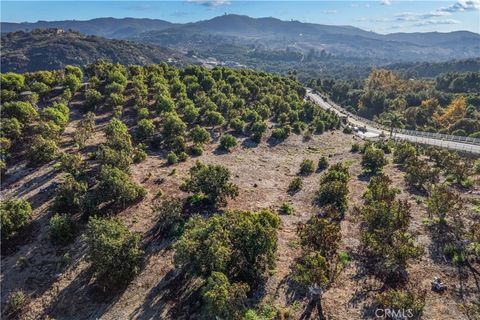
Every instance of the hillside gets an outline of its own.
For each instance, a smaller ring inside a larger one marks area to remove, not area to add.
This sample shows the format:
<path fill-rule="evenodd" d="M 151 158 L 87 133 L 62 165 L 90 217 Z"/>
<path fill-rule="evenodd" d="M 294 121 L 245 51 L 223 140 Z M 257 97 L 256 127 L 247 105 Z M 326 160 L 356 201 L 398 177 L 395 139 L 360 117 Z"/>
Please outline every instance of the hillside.
<path fill-rule="evenodd" d="M 413 313 L 412 319 L 479 319 L 478 276 L 480 265 L 480 160 L 434 148 L 426 149 L 386 139 L 374 143 L 362 140 L 346 128 L 339 117 L 305 98 L 306 89 L 295 79 L 253 70 L 218 67 L 210 70 L 199 66 L 180 68 L 165 64 L 144 67 L 115 65 L 102 60 L 83 69 L 71 66 L 52 72 L 2 75 L 1 142 L 2 190 L 0 212 L 2 237 L 1 282 L 2 319 L 227 319 L 232 320 L 371 319 L 386 309 Z M 88 79 L 88 86 L 81 85 L 80 79 Z"/>
<path fill-rule="evenodd" d="M 93 62 L 98 59 L 105 59 L 114 62 L 144 65 L 150 63 L 158 63 L 162 61 L 168 61 L 172 63 L 180 63 L 192 60 L 175 51 L 152 45 L 135 43 L 122 40 L 112 40 L 97 36 L 87 36 L 77 32 L 67 31 L 60 29 L 50 29 L 42 30 L 38 29 L 28 32 L 19 31 L 1 35 L 1 71 L 6 72 L 10 71 L 23 72 L 41 70 L 52 70 L 62 68 L 66 65 L 84 65 Z"/>
<path fill-rule="evenodd" d="M 87 34 L 94 34 L 113 38 L 130 39 L 176 48 L 180 48 L 215 55 L 215 50 L 221 50 L 222 46 L 233 44 L 259 50 L 288 50 L 304 54 L 311 53 L 320 61 L 322 51 L 336 56 L 374 59 L 373 63 L 409 61 L 432 61 L 473 58 L 478 58 L 480 50 L 480 34 L 464 31 L 445 33 L 398 33 L 383 35 L 349 26 L 333 26 L 292 21 L 284 21 L 274 18 L 253 18 L 246 16 L 229 14 L 216 17 L 209 20 L 183 24 L 171 24 L 162 20 L 105 18 L 86 21 L 60 21 L 29 23 L 2 23 L 2 31 L 23 30 L 34 27 L 48 27 L 71 28 Z M 237 59 L 237 55 L 230 55 L 230 60 Z"/>

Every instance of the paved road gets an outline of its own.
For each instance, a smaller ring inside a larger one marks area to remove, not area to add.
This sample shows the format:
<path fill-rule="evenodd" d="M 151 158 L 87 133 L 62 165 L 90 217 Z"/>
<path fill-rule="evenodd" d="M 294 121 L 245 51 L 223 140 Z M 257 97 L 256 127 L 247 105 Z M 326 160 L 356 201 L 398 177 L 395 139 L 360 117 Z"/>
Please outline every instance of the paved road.
<path fill-rule="evenodd" d="M 327 110 L 331 110 L 340 116 L 347 116 L 348 123 L 359 128 L 366 127 L 366 133 L 359 132 L 355 133 L 360 137 L 370 139 L 378 138 L 382 133 L 386 136 L 390 135 L 388 131 L 374 127 L 370 124 L 354 118 L 348 117 L 346 112 L 341 109 L 336 108 L 323 99 L 322 97 L 315 93 L 311 89 L 307 89 L 307 96 L 323 108 Z M 446 148 L 453 150 L 470 152 L 476 154 L 480 154 L 480 146 L 466 143 L 437 139 L 433 138 L 416 136 L 399 133 L 395 133 L 393 139 L 409 141 L 413 143 L 435 146 Z"/>

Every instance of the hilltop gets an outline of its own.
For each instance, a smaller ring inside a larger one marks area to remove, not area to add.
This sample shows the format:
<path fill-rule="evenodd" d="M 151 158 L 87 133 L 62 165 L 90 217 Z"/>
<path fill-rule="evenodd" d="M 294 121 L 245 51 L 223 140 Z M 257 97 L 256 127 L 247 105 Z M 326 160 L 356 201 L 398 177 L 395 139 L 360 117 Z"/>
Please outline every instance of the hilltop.
<path fill-rule="evenodd" d="M 114 40 L 92 35 L 84 35 L 75 31 L 66 31 L 62 29 L 36 29 L 29 32 L 18 31 L 1 35 L 1 72 L 9 71 L 22 72 L 41 70 L 52 70 L 61 68 L 67 65 L 83 65 L 94 62 L 98 59 L 105 59 L 118 63 L 139 64 L 158 63 L 164 61 L 168 61 L 172 63 L 179 63 L 193 61 L 177 51 L 147 44 L 136 43 L 123 40 Z"/>

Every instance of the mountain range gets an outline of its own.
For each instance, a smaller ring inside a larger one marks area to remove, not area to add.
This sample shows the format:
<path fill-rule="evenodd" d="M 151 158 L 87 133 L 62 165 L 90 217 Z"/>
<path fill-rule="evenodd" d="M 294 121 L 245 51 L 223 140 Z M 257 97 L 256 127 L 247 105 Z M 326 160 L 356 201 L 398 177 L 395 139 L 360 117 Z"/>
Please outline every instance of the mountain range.
<path fill-rule="evenodd" d="M 418 33 L 393 33 L 384 35 L 350 26 L 336 26 L 307 23 L 296 21 L 284 21 L 274 18 L 253 18 L 241 15 L 227 14 L 207 20 L 183 24 L 177 24 L 162 20 L 129 18 L 120 19 L 110 18 L 101 18 L 84 21 L 41 21 L 33 23 L 13 23 L 1 22 L 2 33 L 37 29 L 54 28 L 78 31 L 87 35 L 93 35 L 113 39 L 128 40 L 190 53 L 202 57 L 213 57 L 223 61 L 231 60 L 242 64 L 253 63 L 253 67 L 258 59 L 269 60 L 263 57 L 281 56 L 280 60 L 290 59 L 295 62 L 321 60 L 327 57 L 334 57 L 347 60 L 356 59 L 375 65 L 393 63 L 426 61 L 430 62 L 474 58 L 480 57 L 480 34 L 464 31 L 442 33 L 438 32 Z M 267 63 L 271 61 L 261 61 Z"/>

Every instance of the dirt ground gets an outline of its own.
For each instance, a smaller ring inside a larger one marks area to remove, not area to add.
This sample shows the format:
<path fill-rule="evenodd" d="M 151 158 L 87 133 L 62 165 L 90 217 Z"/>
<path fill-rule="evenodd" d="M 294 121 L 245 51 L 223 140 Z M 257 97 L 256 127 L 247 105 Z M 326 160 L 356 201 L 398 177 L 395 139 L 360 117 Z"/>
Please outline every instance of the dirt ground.
<path fill-rule="evenodd" d="M 312 203 L 322 173 L 318 172 L 303 178 L 303 190 L 293 195 L 287 193 L 287 186 L 296 174 L 302 159 L 312 159 L 316 164 L 321 156 L 326 156 L 331 164 L 341 161 L 350 162 L 349 209 L 341 225 L 343 241 L 340 249 L 350 253 L 352 261 L 333 287 L 324 294 L 323 309 L 329 319 L 373 319 L 370 306 L 373 297 L 381 288 L 382 284 L 364 274 L 361 264 L 355 259 L 360 242 L 358 219 L 354 216 L 352 208 L 361 204 L 361 197 L 369 181 L 363 177 L 359 154 L 350 152 L 351 144 L 359 139 L 339 132 L 328 132 L 306 141 L 293 133 L 286 141 L 273 146 L 264 141 L 254 148 L 246 141 L 228 153 L 218 152 L 216 143 L 209 145 L 203 155 L 172 166 L 166 166 L 164 158 L 154 152 L 150 152 L 146 161 L 131 166 L 132 178 L 149 191 L 143 201 L 128 208 L 118 214 L 133 231 L 140 232 L 145 253 L 142 271 L 125 289 L 117 292 L 103 292 L 95 284 L 89 264 L 85 260 L 85 244 L 80 234 L 72 245 L 64 247 L 52 245 L 48 237 L 48 220 L 52 214 L 49 209 L 53 189 L 60 179 L 59 174 L 48 164 L 35 170 L 27 169 L 23 163 L 11 169 L 3 184 L 2 198 L 16 196 L 30 200 L 34 209 L 33 221 L 22 233 L 11 251 L 2 253 L 1 269 L 2 306 L 11 290 L 22 289 L 29 294 L 28 304 L 21 318 L 28 319 L 150 319 L 189 319 L 186 308 L 199 308 L 199 303 L 194 289 L 198 287 L 198 280 L 189 278 L 173 265 L 172 239 L 163 240 L 155 231 L 156 217 L 151 208 L 160 189 L 167 197 L 186 197 L 179 189 L 180 183 L 196 160 L 211 164 L 220 164 L 230 169 L 233 181 L 241 188 L 239 196 L 228 203 L 227 208 L 248 209 L 272 208 L 276 210 L 285 201 L 291 202 L 295 209 L 294 215 L 282 215 L 279 233 L 277 264 L 267 282 L 253 294 L 253 300 L 289 308 L 295 319 L 317 319 L 316 310 L 310 310 L 305 292 L 288 281 L 292 265 L 300 253 L 296 231 L 297 224 L 306 221 L 321 210 Z M 431 239 L 422 221 L 427 217 L 424 200 L 407 192 L 402 171 L 392 164 L 391 160 L 384 170 L 402 191 L 399 197 L 408 199 L 412 206 L 411 232 L 426 251 L 423 256 L 408 266 L 409 285 L 419 291 L 424 291 L 427 297 L 423 319 L 467 319 L 461 312 L 462 295 L 470 300 L 477 293 L 472 276 L 460 283 L 457 269 L 444 262 L 434 261 L 431 254 Z M 74 151 L 70 143 L 73 130 L 80 116 L 73 111 L 72 120 L 64 135 L 63 150 Z M 438 275 L 449 287 L 442 295 L 431 291 L 431 280 Z M 88 142 L 92 146 L 102 141 L 101 127 L 104 122 L 99 116 L 96 137 Z M 478 188 L 464 197 L 479 197 Z M 159 185 L 158 178 L 165 180 Z"/>

